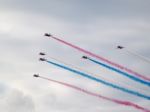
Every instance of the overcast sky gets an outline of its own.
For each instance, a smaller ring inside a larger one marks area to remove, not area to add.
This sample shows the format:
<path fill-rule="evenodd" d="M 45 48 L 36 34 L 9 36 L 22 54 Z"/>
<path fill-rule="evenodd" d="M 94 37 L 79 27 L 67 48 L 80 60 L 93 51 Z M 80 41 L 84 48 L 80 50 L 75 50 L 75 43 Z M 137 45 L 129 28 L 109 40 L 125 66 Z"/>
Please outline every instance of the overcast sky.
<path fill-rule="evenodd" d="M 145 62 L 126 52 L 118 51 L 116 48 L 117 45 L 122 45 L 137 52 L 145 57 L 150 58 L 150 0 L 0 0 L 0 111 L 3 112 L 84 112 L 113 112 L 138 112 L 138 110 L 117 104 L 90 96 L 71 89 L 45 80 L 32 78 L 34 73 L 39 73 L 40 75 L 61 81 L 67 82 L 99 94 L 109 97 L 133 102 L 150 109 L 150 101 L 125 93 L 87 79 L 43 62 L 38 62 L 39 55 L 37 54 L 41 51 L 47 53 L 47 58 L 51 60 L 50 56 L 55 57 L 64 61 L 75 65 L 96 74 L 97 77 L 103 77 L 112 82 L 150 96 L 150 88 L 131 80 L 116 73 L 101 67 L 90 62 L 81 60 L 82 53 L 43 36 L 45 32 L 51 33 L 55 36 L 75 44 L 102 56 L 112 61 L 127 67 L 144 75 L 150 78 L 150 64 Z"/>

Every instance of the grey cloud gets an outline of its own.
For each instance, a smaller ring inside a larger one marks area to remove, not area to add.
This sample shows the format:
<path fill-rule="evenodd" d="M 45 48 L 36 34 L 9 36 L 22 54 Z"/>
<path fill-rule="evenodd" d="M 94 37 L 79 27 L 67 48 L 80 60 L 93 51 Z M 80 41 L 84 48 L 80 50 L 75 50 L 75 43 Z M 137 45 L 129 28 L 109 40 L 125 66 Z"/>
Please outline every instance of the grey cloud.
<path fill-rule="evenodd" d="M 24 12 L 35 13 L 39 14 L 52 16 L 56 18 L 60 18 L 64 20 L 70 21 L 74 21 L 77 25 L 79 23 L 81 24 L 89 22 L 92 18 L 101 17 L 103 18 L 104 17 L 112 19 L 123 18 L 139 18 L 148 19 L 149 17 L 149 6 L 150 2 L 147 0 L 141 1 L 143 0 L 131 0 L 133 1 L 127 0 L 128 1 L 118 0 L 87 0 L 89 1 L 83 0 L 82 1 L 76 0 L 64 0 L 60 1 L 50 0 L 52 1 L 47 0 L 43 1 L 44 0 L 39 0 L 38 2 L 34 0 L 30 1 L 18 0 L 14 0 L 12 1 L 1 1 L 2 6 L 5 9 L 6 6 L 10 8 L 11 9 L 19 10 Z M 143 16 L 147 17 L 148 18 L 143 18 Z"/>
<path fill-rule="evenodd" d="M 143 73 L 149 73 L 149 64 L 139 63 L 139 60 L 135 58 L 115 50 L 116 45 L 120 44 L 130 48 L 133 48 L 145 56 L 150 57 L 149 47 L 149 31 L 150 27 L 149 14 L 149 0 L 128 0 L 124 1 L 116 0 L 98 0 L 92 1 L 66 0 L 59 1 L 53 0 L 41 0 L 37 1 L 33 0 L 29 1 L 21 0 L 15 0 L 11 1 L 7 0 L 0 0 L 0 6 L 1 11 L 0 20 L 1 25 L 0 30 L 0 49 L 1 53 L 0 64 L 1 80 L 10 85 L 14 86 L 14 87 L 30 93 L 31 97 L 19 90 L 9 90 L 4 86 L 0 86 L 0 91 L 4 96 L 4 100 L 0 103 L 4 107 L 10 107 L 11 110 L 6 110 L 6 112 L 10 112 L 12 110 L 16 112 L 22 109 L 28 112 L 33 112 L 35 107 L 37 112 L 50 112 L 48 111 L 61 112 L 65 111 L 72 112 L 80 112 L 85 111 L 89 112 L 94 111 L 99 111 L 108 112 L 113 110 L 118 112 L 121 111 L 129 112 L 138 111 L 131 108 L 129 109 L 126 107 L 95 98 L 89 96 L 63 87 L 54 86 L 54 84 L 41 80 L 35 80 L 31 77 L 35 72 L 43 75 L 47 74 L 47 77 L 55 78 L 61 81 L 65 81 L 94 91 L 110 97 L 132 101 L 148 107 L 149 102 L 136 97 L 134 97 L 102 85 L 96 84 L 93 82 L 77 76 L 44 63 L 38 62 L 38 53 L 42 51 L 46 52 L 48 55 L 53 56 L 74 64 L 85 69 L 93 72 L 108 79 L 115 81 L 114 83 L 123 82 L 123 86 L 135 85 L 133 87 L 149 94 L 149 89 L 132 82 L 132 81 L 104 69 L 94 64 L 80 59 L 84 54 L 56 42 L 43 36 L 43 33 L 50 32 L 56 36 L 96 53 L 113 61 Z M 8 104 L 4 103 L 7 98 Z M 17 105 L 23 104 L 19 108 Z M 5 89 L 10 91 L 6 93 Z M 1 107 L 0 109 L 5 109 Z"/>
<path fill-rule="evenodd" d="M 6 93 L 2 95 L 1 93 L 0 96 L 1 98 L 0 103 L 0 107 L 1 111 L 6 112 L 13 112 L 11 111 L 18 112 L 35 112 L 34 102 L 33 102 L 32 98 L 28 95 L 27 95 L 21 91 L 19 90 L 17 90 L 13 88 L 6 86 L 5 88 L 6 90 L 2 92 Z"/>

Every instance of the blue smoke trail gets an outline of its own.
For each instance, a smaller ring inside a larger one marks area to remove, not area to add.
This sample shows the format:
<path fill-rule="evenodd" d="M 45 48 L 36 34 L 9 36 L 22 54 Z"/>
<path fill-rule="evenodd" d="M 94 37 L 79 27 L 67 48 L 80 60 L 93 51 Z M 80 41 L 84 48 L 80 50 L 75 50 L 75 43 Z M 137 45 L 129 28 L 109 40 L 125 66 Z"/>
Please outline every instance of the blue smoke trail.
<path fill-rule="evenodd" d="M 95 60 L 88 57 L 87 59 L 97 64 L 109 69 L 121 74 L 133 80 L 141 83 L 150 87 L 150 82 L 148 82 L 138 78 L 127 73 L 115 68 L 107 65 L 98 61 Z"/>
<path fill-rule="evenodd" d="M 141 93 L 127 89 L 116 85 L 102 80 L 95 77 L 91 76 L 87 74 L 73 69 L 63 65 L 52 62 L 53 61 L 46 60 L 47 63 L 48 61 L 48 63 L 56 66 L 64 69 L 72 72 L 80 75 L 95 81 L 103 84 L 114 88 L 122 91 L 136 96 L 147 99 L 148 100 L 150 100 L 150 96 L 147 96 Z"/>

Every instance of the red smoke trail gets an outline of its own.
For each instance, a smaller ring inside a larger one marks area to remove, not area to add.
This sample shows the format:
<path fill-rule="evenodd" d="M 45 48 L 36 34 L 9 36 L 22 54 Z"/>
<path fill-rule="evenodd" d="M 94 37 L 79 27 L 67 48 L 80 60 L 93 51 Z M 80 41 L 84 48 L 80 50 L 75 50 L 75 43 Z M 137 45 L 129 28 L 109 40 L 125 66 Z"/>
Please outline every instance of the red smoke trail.
<path fill-rule="evenodd" d="M 106 97 L 92 92 L 86 90 L 73 85 L 66 83 L 58 81 L 48 78 L 40 76 L 39 77 L 41 78 L 49 81 L 63 85 L 71 88 L 77 90 L 81 92 L 83 92 L 92 96 L 98 97 L 98 98 L 106 100 L 111 101 L 115 103 L 127 106 L 130 106 L 143 111 L 146 112 L 150 112 L 150 110 L 147 109 L 143 107 L 138 105 L 131 102 L 126 101 L 122 101 L 115 99 Z"/>
<path fill-rule="evenodd" d="M 64 44 L 76 49 L 82 52 L 94 57 L 103 61 L 109 63 L 109 64 L 119 68 L 120 69 L 124 70 L 125 71 L 135 75 L 144 79 L 150 81 L 150 78 L 148 77 L 146 77 L 132 70 L 127 68 L 115 63 L 110 61 L 106 59 L 91 52 L 81 48 L 72 44 L 58 38 L 52 36 L 48 36 L 62 43 L 64 43 Z"/>

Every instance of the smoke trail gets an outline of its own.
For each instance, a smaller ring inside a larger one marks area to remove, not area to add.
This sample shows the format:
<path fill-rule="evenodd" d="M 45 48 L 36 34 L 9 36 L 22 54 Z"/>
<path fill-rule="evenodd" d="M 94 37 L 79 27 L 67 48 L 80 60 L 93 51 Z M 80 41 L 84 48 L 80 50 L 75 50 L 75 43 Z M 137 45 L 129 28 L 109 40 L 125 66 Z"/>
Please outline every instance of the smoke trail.
<path fill-rule="evenodd" d="M 49 37 L 51 37 L 51 38 L 56 40 L 64 44 L 69 46 L 82 52 L 89 55 L 101 60 L 110 64 L 114 66 L 119 68 L 120 69 L 124 70 L 130 73 L 142 78 L 146 80 L 149 80 L 150 82 L 150 78 L 142 75 L 134 71 L 120 65 L 110 61 L 106 59 L 91 52 L 81 48 L 72 44 L 60 39 L 50 35 Z"/>
<path fill-rule="evenodd" d="M 87 59 L 97 64 L 109 69 L 116 72 L 121 74 L 135 81 L 139 82 L 148 86 L 150 86 L 150 82 L 148 82 L 138 78 L 127 73 L 115 68 L 107 65 L 98 61 L 91 58 L 87 57 Z"/>
<path fill-rule="evenodd" d="M 57 59 L 49 55 L 48 55 L 48 57 L 60 63 L 62 63 L 62 64 L 66 65 L 72 68 L 75 69 L 82 71 L 83 72 L 88 74 L 94 75 L 95 77 L 98 77 L 101 78 L 103 80 L 107 81 L 107 82 L 113 82 L 113 83 L 116 83 L 117 80 L 113 80 L 113 78 L 107 79 L 105 77 L 103 77 L 102 76 L 88 71 L 82 68 L 75 66 L 73 64 L 67 63 L 59 59 Z M 142 88 L 140 88 L 130 85 L 126 83 L 123 83 L 123 82 L 117 82 L 117 84 L 122 86 L 122 84 L 126 86 L 126 88 L 135 89 L 137 90 L 138 89 L 140 93 L 141 92 L 142 93 L 143 92 L 143 89 Z M 142 91 L 142 92 L 141 91 Z"/>
<path fill-rule="evenodd" d="M 117 49 L 123 50 L 122 49 L 128 53 L 141 59 L 146 62 L 150 63 L 150 59 L 144 56 L 143 56 L 136 52 L 132 50 L 130 50 L 124 47 L 119 45 L 118 47 L 117 45 Z"/>
<path fill-rule="evenodd" d="M 132 55 L 137 57 L 142 60 L 148 63 L 150 63 L 150 59 L 137 53 L 137 52 L 132 51 L 128 49 L 125 49 L 125 51 Z"/>
<path fill-rule="evenodd" d="M 95 81 L 103 84 L 108 86 L 119 90 L 125 92 L 139 97 L 144 98 L 148 100 L 150 100 L 150 96 L 145 95 L 141 93 L 127 89 L 116 85 L 105 81 L 97 78 L 89 75 L 85 73 L 75 70 L 66 66 L 59 64 L 53 62 L 48 60 L 44 60 L 48 63 L 64 69 L 72 72 L 85 77 L 87 78 Z"/>
<path fill-rule="evenodd" d="M 60 84 L 65 86 L 79 91 L 87 94 L 92 96 L 97 97 L 101 99 L 102 99 L 113 102 L 119 104 L 127 106 L 130 106 L 135 108 L 139 110 L 141 110 L 145 112 L 150 112 L 150 110 L 147 109 L 139 105 L 132 103 L 133 102 L 123 101 L 119 100 L 107 97 L 94 93 L 84 89 L 78 87 L 74 85 L 69 84 L 64 82 L 57 81 L 52 79 L 40 76 L 39 77 L 41 78 L 55 83 Z"/>

